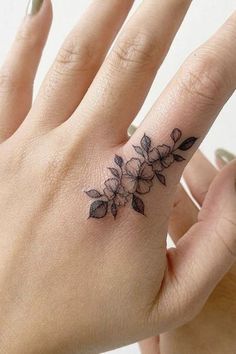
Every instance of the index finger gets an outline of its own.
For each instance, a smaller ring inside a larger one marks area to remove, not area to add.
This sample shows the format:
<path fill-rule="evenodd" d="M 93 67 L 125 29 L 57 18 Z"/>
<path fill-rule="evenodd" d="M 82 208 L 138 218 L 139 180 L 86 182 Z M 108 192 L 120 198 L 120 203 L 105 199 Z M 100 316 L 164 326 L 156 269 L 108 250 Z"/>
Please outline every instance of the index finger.
<path fill-rule="evenodd" d="M 144 134 L 151 137 L 154 144 L 159 146 L 163 144 L 170 146 L 173 142 L 170 136 L 176 127 L 180 132 L 177 138 L 175 149 L 176 154 L 180 154 L 183 159 L 176 160 L 173 168 L 168 162 L 166 165 L 169 169 L 169 184 L 176 184 L 179 180 L 184 168 L 190 159 L 224 105 L 236 88 L 236 23 L 236 11 L 217 33 L 207 42 L 191 55 L 180 69 L 175 77 L 155 104 L 146 118 L 139 128 L 126 145 L 127 155 L 132 149 L 132 145 L 137 145 Z M 196 144 L 184 146 L 182 145 L 187 138 L 198 138 Z M 167 160 L 168 156 L 166 148 L 166 156 L 162 156 Z"/>

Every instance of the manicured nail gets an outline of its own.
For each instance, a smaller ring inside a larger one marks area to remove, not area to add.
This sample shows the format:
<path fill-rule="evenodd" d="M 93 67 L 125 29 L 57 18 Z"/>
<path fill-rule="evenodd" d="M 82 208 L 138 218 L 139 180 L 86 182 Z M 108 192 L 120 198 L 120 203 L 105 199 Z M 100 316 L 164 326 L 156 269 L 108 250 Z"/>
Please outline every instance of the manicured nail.
<path fill-rule="evenodd" d="M 30 0 L 28 5 L 27 8 L 27 12 L 26 10 L 27 15 L 28 15 L 32 16 L 37 14 L 40 10 L 44 0 Z"/>
<path fill-rule="evenodd" d="M 134 134 L 138 127 L 133 124 L 132 123 L 128 129 L 128 136 L 130 137 Z"/>
<path fill-rule="evenodd" d="M 223 166 L 227 165 L 229 163 L 233 160 L 236 159 L 236 157 L 235 155 L 231 153 L 226 150 L 222 149 L 217 149 L 219 150 L 216 150 L 215 154 L 216 158 L 220 163 Z"/>

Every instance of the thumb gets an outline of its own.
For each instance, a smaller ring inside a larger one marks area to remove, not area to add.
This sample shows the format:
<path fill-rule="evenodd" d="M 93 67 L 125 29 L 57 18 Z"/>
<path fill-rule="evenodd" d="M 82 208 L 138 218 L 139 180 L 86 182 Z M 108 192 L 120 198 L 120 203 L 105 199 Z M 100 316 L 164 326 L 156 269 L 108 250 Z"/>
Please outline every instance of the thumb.
<path fill-rule="evenodd" d="M 228 271 L 236 260 L 236 162 L 234 161 L 224 168 L 215 178 L 210 187 L 199 215 L 198 221 L 179 241 L 176 248 L 169 249 L 167 253 L 168 266 L 164 279 L 159 297 L 158 308 L 158 315 L 162 331 L 170 328 L 170 324 L 173 323 L 173 327 L 179 326 L 191 320 L 194 316 L 198 314 L 217 284 Z"/>

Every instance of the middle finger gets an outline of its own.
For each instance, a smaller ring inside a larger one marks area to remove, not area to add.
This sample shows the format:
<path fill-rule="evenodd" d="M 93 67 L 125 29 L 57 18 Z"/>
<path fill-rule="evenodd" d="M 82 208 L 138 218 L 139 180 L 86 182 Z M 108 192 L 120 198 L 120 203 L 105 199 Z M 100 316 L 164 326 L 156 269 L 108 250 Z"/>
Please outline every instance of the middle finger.
<path fill-rule="evenodd" d="M 108 139 L 112 139 L 112 144 L 118 144 L 127 139 L 127 128 L 135 117 L 142 105 L 158 70 L 183 19 L 192 0 L 144 0 L 136 12 L 131 18 L 118 39 L 112 51 L 103 64 L 99 72 L 77 110 L 69 122 L 72 126 L 72 130 L 77 124 L 77 120 L 78 116 L 84 116 L 86 122 L 86 126 L 101 126 L 100 133 Z"/>

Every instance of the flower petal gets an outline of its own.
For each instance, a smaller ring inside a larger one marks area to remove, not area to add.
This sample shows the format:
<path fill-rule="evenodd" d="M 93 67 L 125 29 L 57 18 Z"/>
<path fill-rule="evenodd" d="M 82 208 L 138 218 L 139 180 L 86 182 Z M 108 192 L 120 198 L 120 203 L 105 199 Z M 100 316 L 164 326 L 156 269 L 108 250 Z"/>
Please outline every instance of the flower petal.
<path fill-rule="evenodd" d="M 114 192 L 116 192 L 119 186 L 119 180 L 115 178 L 111 178 L 105 181 L 105 186 L 110 190 Z"/>
<path fill-rule="evenodd" d="M 117 190 L 117 194 L 120 194 L 126 196 L 128 195 L 128 193 L 122 185 L 120 185 Z"/>
<path fill-rule="evenodd" d="M 159 159 L 160 157 L 160 156 L 159 152 L 157 148 L 153 148 L 149 153 L 148 155 L 150 163 L 151 162 L 153 162 Z"/>
<path fill-rule="evenodd" d="M 139 177 L 142 179 L 152 179 L 154 176 L 154 174 L 152 166 L 147 164 L 146 162 L 143 162 L 141 166 L 140 171 Z"/>
<path fill-rule="evenodd" d="M 136 192 L 140 194 L 145 194 L 149 192 L 153 184 L 152 180 L 139 180 L 137 184 L 137 187 Z"/>
<path fill-rule="evenodd" d="M 161 159 L 162 158 L 168 156 L 171 152 L 171 148 L 167 145 L 164 144 L 157 147 L 157 148 L 160 154 Z"/>
<path fill-rule="evenodd" d="M 154 162 L 152 166 L 153 166 L 153 170 L 159 172 L 161 172 L 164 168 L 161 161 L 159 160 L 158 160 Z"/>
<path fill-rule="evenodd" d="M 162 160 L 162 165 L 166 168 L 168 168 L 174 161 L 174 156 L 171 154 L 170 154 Z"/>
<path fill-rule="evenodd" d="M 125 190 L 129 193 L 134 193 L 136 189 L 136 187 L 137 181 L 136 183 L 136 178 L 135 178 L 131 176 L 126 174 L 124 175 L 123 175 L 121 179 L 121 183 Z"/>
<path fill-rule="evenodd" d="M 136 158 L 133 158 L 127 162 L 125 166 L 125 169 L 128 175 L 135 177 L 137 177 L 139 175 L 139 171 L 140 169 L 141 163 L 140 159 Z"/>

